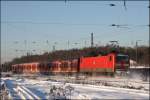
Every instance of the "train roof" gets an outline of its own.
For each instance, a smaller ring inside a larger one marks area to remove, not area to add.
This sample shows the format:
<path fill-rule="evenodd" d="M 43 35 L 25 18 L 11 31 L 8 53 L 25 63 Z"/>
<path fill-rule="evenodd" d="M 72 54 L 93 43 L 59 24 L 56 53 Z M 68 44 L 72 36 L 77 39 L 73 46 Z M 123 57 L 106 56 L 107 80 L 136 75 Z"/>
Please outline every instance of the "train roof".
<path fill-rule="evenodd" d="M 13 66 L 18 65 L 30 64 L 39 64 L 41 62 L 32 62 L 30 63 L 23 63 L 17 64 L 13 64 Z"/>

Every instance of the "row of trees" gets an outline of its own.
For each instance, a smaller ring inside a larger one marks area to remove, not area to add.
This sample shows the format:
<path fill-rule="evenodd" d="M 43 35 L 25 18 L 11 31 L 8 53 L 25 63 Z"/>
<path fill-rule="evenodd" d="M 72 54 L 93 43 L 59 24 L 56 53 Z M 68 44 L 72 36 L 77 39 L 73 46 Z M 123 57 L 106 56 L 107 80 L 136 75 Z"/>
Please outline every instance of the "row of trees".
<path fill-rule="evenodd" d="M 23 57 L 13 59 L 11 62 L 6 62 L 8 63 L 3 64 L 3 66 L 1 66 L 1 70 L 2 68 L 5 72 L 6 69 L 12 69 L 9 67 L 13 64 L 25 63 L 30 62 L 48 62 L 56 60 L 61 60 L 74 59 L 82 57 L 96 56 L 100 55 L 104 55 L 110 52 L 116 51 L 115 52 L 126 54 L 129 55 L 131 59 L 136 61 L 136 56 L 138 56 L 138 61 L 137 61 L 139 65 L 144 65 L 149 66 L 149 56 L 150 58 L 149 51 L 149 47 L 145 46 L 137 47 L 139 48 L 123 47 L 119 47 L 115 48 L 110 46 L 102 46 L 100 47 L 92 47 L 79 49 L 63 50 L 59 50 L 52 52 L 45 52 L 44 54 L 40 55 L 33 55 L 21 56 Z"/>

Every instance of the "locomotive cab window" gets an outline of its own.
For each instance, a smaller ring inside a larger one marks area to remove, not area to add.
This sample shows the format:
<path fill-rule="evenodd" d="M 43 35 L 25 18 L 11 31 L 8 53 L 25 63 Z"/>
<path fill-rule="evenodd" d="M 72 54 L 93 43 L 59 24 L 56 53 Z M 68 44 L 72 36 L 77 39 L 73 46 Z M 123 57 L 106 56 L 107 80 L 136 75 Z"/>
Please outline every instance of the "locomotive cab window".
<path fill-rule="evenodd" d="M 125 55 L 117 55 L 116 59 L 118 63 L 119 62 L 122 61 L 128 62 L 129 61 L 129 57 Z"/>

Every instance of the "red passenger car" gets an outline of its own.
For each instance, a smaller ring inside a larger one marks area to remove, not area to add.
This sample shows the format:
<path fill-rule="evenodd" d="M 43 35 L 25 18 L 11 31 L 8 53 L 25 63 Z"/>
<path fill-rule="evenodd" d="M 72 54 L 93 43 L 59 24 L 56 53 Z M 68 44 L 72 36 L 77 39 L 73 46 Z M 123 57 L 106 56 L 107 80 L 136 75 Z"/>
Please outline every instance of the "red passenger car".
<path fill-rule="evenodd" d="M 109 73 L 113 74 L 117 71 L 127 71 L 130 65 L 129 62 L 129 56 L 125 55 L 118 54 L 112 53 L 109 54 L 104 56 L 90 57 L 82 57 L 78 59 L 70 60 L 55 61 L 51 62 L 46 62 L 40 63 L 42 62 L 28 63 L 18 64 L 12 65 L 12 69 L 14 73 L 67 73 L 65 74 L 70 73 Z"/>

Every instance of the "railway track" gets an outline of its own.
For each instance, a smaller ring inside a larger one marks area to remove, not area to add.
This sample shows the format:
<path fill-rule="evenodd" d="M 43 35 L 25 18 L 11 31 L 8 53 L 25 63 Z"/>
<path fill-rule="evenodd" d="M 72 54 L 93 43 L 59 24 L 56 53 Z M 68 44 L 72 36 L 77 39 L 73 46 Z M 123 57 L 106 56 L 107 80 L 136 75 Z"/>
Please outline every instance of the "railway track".
<path fill-rule="evenodd" d="M 36 95 L 27 88 L 24 86 L 19 86 L 18 85 L 17 90 L 22 99 L 33 99 L 31 100 L 35 99 L 33 100 L 38 99 L 36 100 L 42 99 Z"/>
<path fill-rule="evenodd" d="M 16 80 L 20 79 L 24 79 L 28 78 L 26 79 L 36 80 L 34 81 L 38 80 L 58 82 L 68 83 L 79 84 L 84 84 L 96 86 L 107 86 L 114 87 L 125 88 L 139 90 L 149 91 L 149 88 L 148 89 L 147 87 L 149 87 L 149 83 L 149 82 L 144 81 L 140 80 L 136 80 L 123 78 L 116 77 L 118 78 L 106 77 L 89 77 L 78 79 L 75 78 L 77 77 L 72 77 L 56 76 L 50 76 L 44 75 L 46 76 L 39 76 L 41 75 L 37 76 L 38 75 L 32 76 L 34 75 L 30 76 L 26 76 L 16 75 L 15 74 Z M 30 89 L 26 88 L 26 86 L 22 86 L 20 87 L 19 88 L 19 89 L 24 91 L 22 94 L 20 91 L 22 97 L 21 98 L 38 99 L 40 98 L 38 97 L 37 97 L 33 94 L 30 92 L 29 93 Z M 146 86 L 146 88 L 145 89 L 145 84 Z"/>
<path fill-rule="evenodd" d="M 99 78 L 99 81 L 98 79 L 94 79 L 93 77 L 85 79 L 75 80 L 77 79 L 72 79 L 68 78 L 68 79 L 66 78 L 64 79 L 60 77 L 59 78 L 53 77 L 55 78 L 47 78 L 47 80 L 55 81 L 60 82 L 69 83 L 82 84 L 86 84 L 98 86 L 106 86 L 117 87 L 124 88 L 135 89 L 149 91 L 149 82 L 147 82 L 139 80 L 126 79 L 110 78 Z"/>
<path fill-rule="evenodd" d="M 46 98 L 46 99 L 50 96 L 49 93 L 50 89 L 54 86 L 56 86 L 59 90 L 59 87 L 68 86 L 70 86 L 74 88 L 75 89 L 74 93 L 79 96 L 76 97 L 80 97 L 80 100 L 82 97 L 85 98 L 89 96 L 90 99 L 92 95 L 94 98 L 96 94 L 101 93 L 96 97 L 99 98 L 99 95 L 100 95 L 105 98 L 109 97 L 110 96 L 118 97 L 119 98 L 121 96 L 116 95 L 115 91 L 116 92 L 121 95 L 125 95 L 130 97 L 127 98 L 139 98 L 137 97 L 146 98 L 149 93 L 149 91 L 135 89 L 123 88 L 112 86 L 109 87 L 107 82 L 105 81 L 100 81 L 98 80 L 97 82 L 104 83 L 101 85 L 96 84 L 96 82 L 97 81 L 91 80 L 93 81 L 85 80 L 76 80 L 76 81 L 68 79 L 67 81 L 65 80 L 59 80 L 57 76 L 57 80 L 55 79 L 51 79 L 47 77 L 47 80 L 46 77 L 39 77 L 31 79 L 31 78 L 20 78 L 11 77 L 10 79 L 6 79 L 6 84 L 10 90 L 11 92 L 9 93 L 13 93 L 12 96 L 14 100 L 19 99 L 26 99 L 37 100 Z M 92 93 L 95 95 L 88 94 L 91 92 Z M 113 82 L 113 80 L 108 81 L 111 82 L 109 81 Z M 38 91 L 38 93 L 34 92 L 37 91 Z M 106 94 L 109 96 L 103 96 L 106 95 Z M 122 90 L 123 92 L 119 91 Z M 42 94 L 43 96 L 43 97 L 41 96 Z M 84 82 L 86 83 L 81 83 Z M 89 92 L 86 91 L 91 91 Z M 60 79 L 62 79 L 61 77 Z M 79 85 L 78 83 L 79 81 Z M 103 93 L 104 95 L 102 95 Z M 139 96 L 140 95 L 142 96 Z"/>
<path fill-rule="evenodd" d="M 116 83 L 120 82 L 125 83 L 133 83 L 144 84 L 148 84 L 148 81 L 138 80 L 130 78 L 132 79 L 130 79 L 127 77 L 128 78 L 124 77 L 125 78 L 119 77 L 96 77 L 98 76 L 94 77 L 86 77 L 77 79 L 76 77 L 71 77 L 65 76 L 67 77 L 63 76 L 49 76 L 47 75 L 43 76 L 39 76 L 35 75 L 34 77 L 34 75 L 30 76 L 22 76 L 20 74 L 18 78 L 22 78 L 26 77 L 25 78 L 37 80 L 37 79 L 44 80 L 60 81 L 64 82 L 75 83 L 73 82 L 80 83 L 89 83 L 96 82 L 94 83 L 100 82 L 104 83 L 105 82 L 109 83 L 113 82 L 115 83 L 116 81 Z M 16 78 L 18 77 L 16 76 L 15 76 Z"/>
<path fill-rule="evenodd" d="M 8 80 L 5 80 L 6 87 L 8 91 L 8 93 L 9 99 L 14 100 L 18 99 L 27 100 L 25 99 L 33 100 L 37 100 L 42 99 L 40 97 L 35 94 L 29 89 L 25 86 L 17 83 L 16 81 L 7 79 Z"/>

